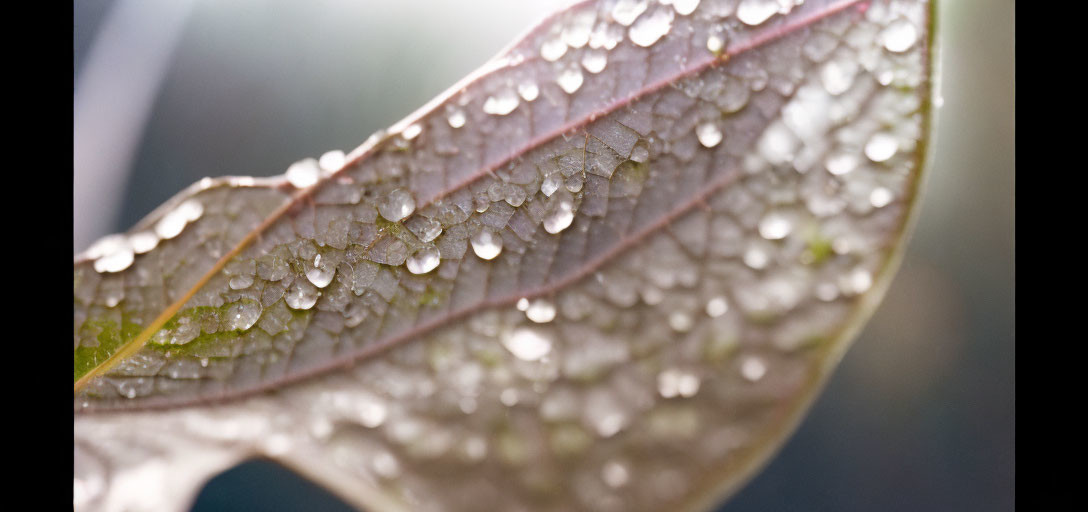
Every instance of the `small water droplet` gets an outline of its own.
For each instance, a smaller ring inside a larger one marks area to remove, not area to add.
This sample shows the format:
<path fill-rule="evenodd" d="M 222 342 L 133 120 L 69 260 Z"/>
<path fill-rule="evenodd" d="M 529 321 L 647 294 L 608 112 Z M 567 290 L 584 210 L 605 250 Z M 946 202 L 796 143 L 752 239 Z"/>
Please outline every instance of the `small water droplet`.
<path fill-rule="evenodd" d="M 307 280 L 295 279 L 291 289 L 286 292 L 284 296 L 284 300 L 289 307 L 296 310 L 307 310 L 314 306 L 320 294 L 317 288 Z"/>
<path fill-rule="evenodd" d="M 745 251 L 743 258 L 744 263 L 750 267 L 757 270 L 765 268 L 769 261 L 769 257 L 765 251 L 758 247 L 752 246 Z"/>
<path fill-rule="evenodd" d="M 867 157 L 874 162 L 884 162 L 891 158 L 898 150 L 898 142 L 896 138 L 889 133 L 879 132 L 872 135 L 866 144 L 864 150 Z"/>
<path fill-rule="evenodd" d="M 758 226 L 758 229 L 761 236 L 769 240 L 779 240 L 784 238 L 789 234 L 792 229 L 792 224 L 789 218 L 777 212 L 772 212 L 762 218 Z"/>
<path fill-rule="evenodd" d="M 418 136 L 422 131 L 422 125 L 418 123 L 415 123 L 410 125 L 403 130 L 401 134 L 403 138 L 407 140 L 411 140 Z"/>
<path fill-rule="evenodd" d="M 96 258 L 93 265 L 95 270 L 100 273 L 113 272 L 119 272 L 129 267 L 134 261 L 134 250 L 128 238 L 124 235 L 111 235 L 101 239 L 86 251 L 87 256 Z"/>
<path fill-rule="evenodd" d="M 137 254 L 144 254 L 154 249 L 158 244 L 160 240 L 158 236 L 154 233 L 145 231 L 134 234 L 129 238 L 133 251 Z"/>
<path fill-rule="evenodd" d="M 689 15 L 698 7 L 700 0 L 673 0 L 673 6 L 677 13 L 684 16 Z"/>
<path fill-rule="evenodd" d="M 488 97 L 483 106 L 483 111 L 488 114 L 497 115 L 506 115 L 512 112 L 518 107 L 519 103 L 517 94 L 513 91 L 509 89 L 504 89 L 492 96 Z"/>
<path fill-rule="evenodd" d="M 335 275 L 335 267 L 330 268 L 319 266 L 315 263 L 315 266 L 306 271 L 306 277 L 312 284 L 318 288 L 324 288 L 330 284 Z"/>
<path fill-rule="evenodd" d="M 437 268 L 440 262 L 440 254 L 437 248 L 433 247 L 426 247 L 417 251 L 407 259 L 406 264 L 409 271 L 414 274 L 425 274 Z"/>
<path fill-rule="evenodd" d="M 546 231 L 551 234 L 556 234 L 562 231 L 571 225 L 574 217 L 573 210 L 573 205 L 567 201 L 558 201 L 554 207 L 552 212 L 543 220 L 543 224 Z"/>
<path fill-rule="evenodd" d="M 392 222 L 397 222 L 409 216 L 415 210 L 415 202 L 410 193 L 403 189 L 395 189 L 388 194 L 379 204 L 379 213 L 386 219 Z"/>
<path fill-rule="evenodd" d="M 737 8 L 736 13 L 737 18 L 742 22 L 748 25 L 753 26 L 760 25 L 779 11 L 780 7 L 777 0 L 742 0 Z"/>
<path fill-rule="evenodd" d="M 317 161 L 311 158 L 309 158 L 293 163 L 286 171 L 285 176 L 289 183 L 297 188 L 307 188 L 317 183 L 321 174 L 321 170 Z"/>
<path fill-rule="evenodd" d="M 530 303 L 528 299 L 523 297 L 517 301 L 516 308 L 520 311 L 526 311 L 529 307 Z"/>
<path fill-rule="evenodd" d="M 882 31 L 880 36 L 883 41 L 884 47 L 889 51 L 896 53 L 901 53 L 907 51 L 914 45 L 917 40 L 917 31 L 913 23 L 906 19 L 901 18 L 891 23 Z"/>
<path fill-rule="evenodd" d="M 604 70 L 607 64 L 607 53 L 601 50 L 587 50 L 583 55 L 581 62 L 584 68 L 591 73 L 597 74 Z"/>
<path fill-rule="evenodd" d="M 839 95 L 844 93 L 850 89 L 853 84 L 859 68 L 858 63 L 854 60 L 832 60 L 827 62 L 821 67 L 820 74 L 821 82 L 827 92 L 833 95 Z"/>
<path fill-rule="evenodd" d="M 717 34 L 711 34 L 707 40 L 707 49 L 716 55 L 720 54 L 724 50 L 725 40 L 721 35 Z"/>
<path fill-rule="evenodd" d="M 503 245 L 503 240 L 501 236 L 488 229 L 484 228 L 475 234 L 470 240 L 474 253 L 483 260 L 491 260 L 498 256 L 502 251 Z"/>
<path fill-rule="evenodd" d="M 503 339 L 503 345 L 517 358 L 527 361 L 533 361 L 538 360 L 550 353 L 552 345 L 551 340 L 530 328 L 519 328 Z"/>
<path fill-rule="evenodd" d="M 332 173 L 340 170 L 346 162 L 346 157 L 344 152 L 340 150 L 330 150 L 325 153 L 319 158 L 318 163 L 319 167 L 326 173 Z"/>
<path fill-rule="evenodd" d="M 543 42 L 541 46 L 541 56 L 545 61 L 553 62 L 559 59 L 567 52 L 568 46 L 560 37 L 554 37 Z"/>
<path fill-rule="evenodd" d="M 537 323 L 547 323 L 553 320 L 556 315 L 556 306 L 546 299 L 535 299 L 528 307 L 525 311 L 526 317 L 531 321 Z"/>
<path fill-rule="evenodd" d="M 518 93 L 525 101 L 530 102 L 534 101 L 539 96 L 539 89 L 535 82 L 523 82 L 518 87 Z"/>
<path fill-rule="evenodd" d="M 713 298 L 706 303 L 706 312 L 709 317 L 720 317 L 728 311 L 728 305 L 726 299 L 723 297 L 719 296 Z"/>
<path fill-rule="evenodd" d="M 576 68 L 568 68 L 559 73 L 556 82 L 563 90 L 569 94 L 576 92 L 582 85 L 584 78 L 580 69 Z"/>
<path fill-rule="evenodd" d="M 648 0 L 619 0 L 614 6 L 611 12 L 612 19 L 624 26 L 629 26 L 648 8 Z"/>
<path fill-rule="evenodd" d="M 254 283 L 254 276 L 247 274 L 241 274 L 232 276 L 229 282 L 229 287 L 233 290 L 239 290 L 248 288 Z"/>
<path fill-rule="evenodd" d="M 700 124 L 696 129 L 696 132 L 698 139 L 703 146 L 708 148 L 712 148 L 718 145 L 723 140 L 723 135 L 716 123 L 711 121 Z"/>
<path fill-rule="evenodd" d="M 679 397 L 688 398 L 694 396 L 698 391 L 701 385 L 699 377 L 693 373 L 676 369 L 669 369 L 658 374 L 657 382 L 660 395 L 664 398 L 672 398 Z"/>
<path fill-rule="evenodd" d="M 871 205 L 876 208 L 881 208 L 890 204 L 893 198 L 893 194 L 889 189 L 882 187 L 878 187 L 873 189 L 869 197 Z"/>
<path fill-rule="evenodd" d="M 757 382 L 766 374 L 767 368 L 764 362 L 759 358 L 751 355 L 744 360 L 741 366 L 741 373 L 742 377 L 751 382 Z"/>
<path fill-rule="evenodd" d="M 236 330 L 244 331 L 255 325 L 261 314 L 262 308 L 259 302 L 246 300 L 232 304 L 227 310 L 227 330 L 233 331 Z"/>
<path fill-rule="evenodd" d="M 628 483 L 629 479 L 629 474 L 627 468 L 623 465 L 614 461 L 610 461 L 603 466 L 602 471 L 602 479 L 609 487 L 616 488 L 622 487 Z"/>
<path fill-rule="evenodd" d="M 558 173 L 554 173 L 547 176 L 542 182 L 540 190 L 546 197 L 550 197 L 559 187 L 562 183 L 562 176 Z"/>
<path fill-rule="evenodd" d="M 826 169 L 833 175 L 843 175 L 849 173 L 857 167 L 858 163 L 858 157 L 851 153 L 840 152 L 828 156 L 825 162 Z"/>
<path fill-rule="evenodd" d="M 185 201 L 176 208 L 167 214 L 155 224 L 155 233 L 162 239 L 171 239 L 180 234 L 186 225 L 199 219 L 203 213 L 203 207 L 202 203 L 195 199 L 190 199 Z"/>
<path fill-rule="evenodd" d="M 667 9 L 659 9 L 648 16 L 640 17 L 629 29 L 628 35 L 632 42 L 643 47 L 648 47 L 654 44 L 671 30 L 672 23 L 674 16 L 674 11 Z"/>
<path fill-rule="evenodd" d="M 575 14 L 573 18 L 569 20 L 562 30 L 561 37 L 562 41 L 571 48 L 580 48 L 584 46 L 588 43 L 595 18 L 595 13 L 592 11 L 583 11 Z"/>
<path fill-rule="evenodd" d="M 668 320 L 669 326 L 677 332 L 686 332 L 690 331 L 694 323 L 692 317 L 687 313 L 683 311 L 674 311 L 669 315 Z"/>
<path fill-rule="evenodd" d="M 466 122 L 466 116 L 464 110 L 459 108 L 455 108 L 448 113 L 447 120 L 449 125 L 453 128 L 459 128 L 463 126 Z"/>

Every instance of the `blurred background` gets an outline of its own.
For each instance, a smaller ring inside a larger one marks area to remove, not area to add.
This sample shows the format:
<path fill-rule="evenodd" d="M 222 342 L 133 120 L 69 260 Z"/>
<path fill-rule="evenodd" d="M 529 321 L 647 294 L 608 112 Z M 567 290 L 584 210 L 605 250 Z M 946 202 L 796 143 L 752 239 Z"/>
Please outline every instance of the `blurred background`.
<path fill-rule="evenodd" d="M 373 132 L 393 124 L 481 64 L 563 0 L 383 1 L 341 0 L 294 1 L 278 0 L 81 0 L 74 3 L 74 251 L 80 251 L 102 235 L 125 230 L 178 191 L 205 176 L 281 174 L 293 161 L 332 149 L 351 150 Z M 720 510 L 729 511 L 1013 510 L 1014 489 L 1014 121 L 1013 0 L 946 0 L 939 5 L 943 107 L 939 110 L 935 146 L 919 221 L 902 266 L 881 307 L 857 339 L 799 429 L 768 466 Z M 205 487 L 193 510 L 351 510 L 336 498 L 282 468 L 266 462 L 249 462 L 220 475 Z"/>

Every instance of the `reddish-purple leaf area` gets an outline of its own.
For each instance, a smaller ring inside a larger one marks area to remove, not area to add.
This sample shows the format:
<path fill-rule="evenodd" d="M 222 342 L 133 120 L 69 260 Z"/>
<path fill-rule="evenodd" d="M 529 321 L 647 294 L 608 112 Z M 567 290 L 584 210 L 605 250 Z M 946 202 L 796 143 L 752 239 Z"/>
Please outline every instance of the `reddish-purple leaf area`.
<path fill-rule="evenodd" d="M 472 509 L 482 496 L 505 508 L 624 510 L 697 505 L 737 483 L 792 426 L 889 280 L 916 194 L 928 120 L 930 86 L 929 7 L 924 1 L 864 1 L 604 0 L 579 3 L 543 22 L 473 75 L 386 132 L 376 135 L 339 162 L 336 154 L 297 163 L 282 178 L 206 180 L 174 198 L 127 234 L 108 238 L 77 258 L 75 269 L 76 410 L 90 426 L 116 415 L 166 422 L 193 416 L 285 409 L 293 426 L 271 428 L 292 447 L 272 450 L 257 436 L 242 436 L 250 449 L 292 459 L 323 479 L 339 471 L 368 482 L 377 493 L 350 497 L 375 508 L 389 500 L 427 509 Z"/>

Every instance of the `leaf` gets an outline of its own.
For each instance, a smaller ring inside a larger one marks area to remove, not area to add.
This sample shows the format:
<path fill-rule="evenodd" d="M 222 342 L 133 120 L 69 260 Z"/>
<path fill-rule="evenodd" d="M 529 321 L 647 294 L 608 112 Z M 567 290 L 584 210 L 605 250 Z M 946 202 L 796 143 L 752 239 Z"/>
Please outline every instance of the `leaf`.
<path fill-rule="evenodd" d="M 790 432 L 888 285 L 912 218 L 930 122 L 932 5 L 921 1 L 691 1 L 605 0 L 579 3 L 554 15 L 446 93 L 350 153 L 299 161 L 281 177 L 204 179 L 162 206 L 126 234 L 107 237 L 79 256 L 75 264 L 75 495 L 77 509 L 184 509 L 209 475 L 260 454 L 288 464 L 368 510 L 472 510 L 487 502 L 494 509 L 687 510 L 709 506 L 737 488 Z"/>

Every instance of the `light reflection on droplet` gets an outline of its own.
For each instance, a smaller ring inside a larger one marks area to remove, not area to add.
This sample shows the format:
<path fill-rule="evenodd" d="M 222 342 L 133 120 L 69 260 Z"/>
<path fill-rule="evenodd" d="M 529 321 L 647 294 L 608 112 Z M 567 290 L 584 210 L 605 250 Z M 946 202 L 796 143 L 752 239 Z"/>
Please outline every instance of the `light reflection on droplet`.
<path fill-rule="evenodd" d="M 286 171 L 285 176 L 289 183 L 297 188 L 307 188 L 317 183 L 321 174 L 321 170 L 317 161 L 311 158 L 309 158 L 293 163 Z"/>
<path fill-rule="evenodd" d="M 559 73 L 556 82 L 566 93 L 571 94 L 577 91 L 581 86 L 584 80 L 584 77 L 580 69 L 576 68 L 568 68 Z"/>
<path fill-rule="evenodd" d="M 407 259 L 406 264 L 408 271 L 414 274 L 424 274 L 430 272 L 439 266 L 440 260 L 440 254 L 437 248 L 433 247 L 426 247 L 417 251 Z"/>
<path fill-rule="evenodd" d="M 715 297 L 708 301 L 706 307 L 706 312 L 709 317 L 720 317 L 728 311 L 728 305 L 726 299 L 720 296 L 719 297 Z"/>
<path fill-rule="evenodd" d="M 914 45 L 917 40 L 917 31 L 913 23 L 906 19 L 898 19 L 890 24 L 882 31 L 880 36 L 883 41 L 884 46 L 888 51 L 899 53 L 907 51 Z"/>
<path fill-rule="evenodd" d="M 533 82 L 524 82 L 518 85 L 518 93 L 525 101 L 530 102 L 534 101 L 539 96 L 539 87 Z"/>
<path fill-rule="evenodd" d="M 505 89 L 492 96 L 488 97 L 483 106 L 483 111 L 488 114 L 497 115 L 506 115 L 514 111 L 519 104 L 518 96 L 513 90 Z"/>
<path fill-rule="evenodd" d="M 491 260 L 498 256 L 502 251 L 503 245 L 503 240 L 501 236 L 486 228 L 476 233 L 470 240 L 474 253 L 483 260 Z"/>
<path fill-rule="evenodd" d="M 466 116 L 464 110 L 459 108 L 455 108 L 448 113 L 447 120 L 448 124 L 453 128 L 459 128 L 463 126 L 466 122 Z"/>
<path fill-rule="evenodd" d="M 552 321 L 556 315 L 556 306 L 546 299 L 536 299 L 530 303 L 528 307 L 525 311 L 526 317 L 531 321 L 537 323 L 546 323 Z"/>
<path fill-rule="evenodd" d="M 767 368 L 764 362 L 758 357 L 754 356 L 750 356 L 743 361 L 741 367 L 741 373 L 742 377 L 751 382 L 756 382 L 763 378 L 767 372 Z"/>
<path fill-rule="evenodd" d="M 867 157 L 874 162 L 884 162 L 891 158 L 898 150 L 898 142 L 896 138 L 889 133 L 879 132 L 872 135 L 866 144 L 864 150 Z"/>
<path fill-rule="evenodd" d="M 718 145 L 723 140 L 723 134 L 715 122 L 711 121 L 700 124 L 696 129 L 697 138 L 704 147 L 712 148 Z"/>
<path fill-rule="evenodd" d="M 504 337 L 502 341 L 503 345 L 517 358 L 527 361 L 535 361 L 542 358 L 551 352 L 552 344 L 551 340 L 531 328 L 519 328 L 514 331 L 508 336 Z"/>

